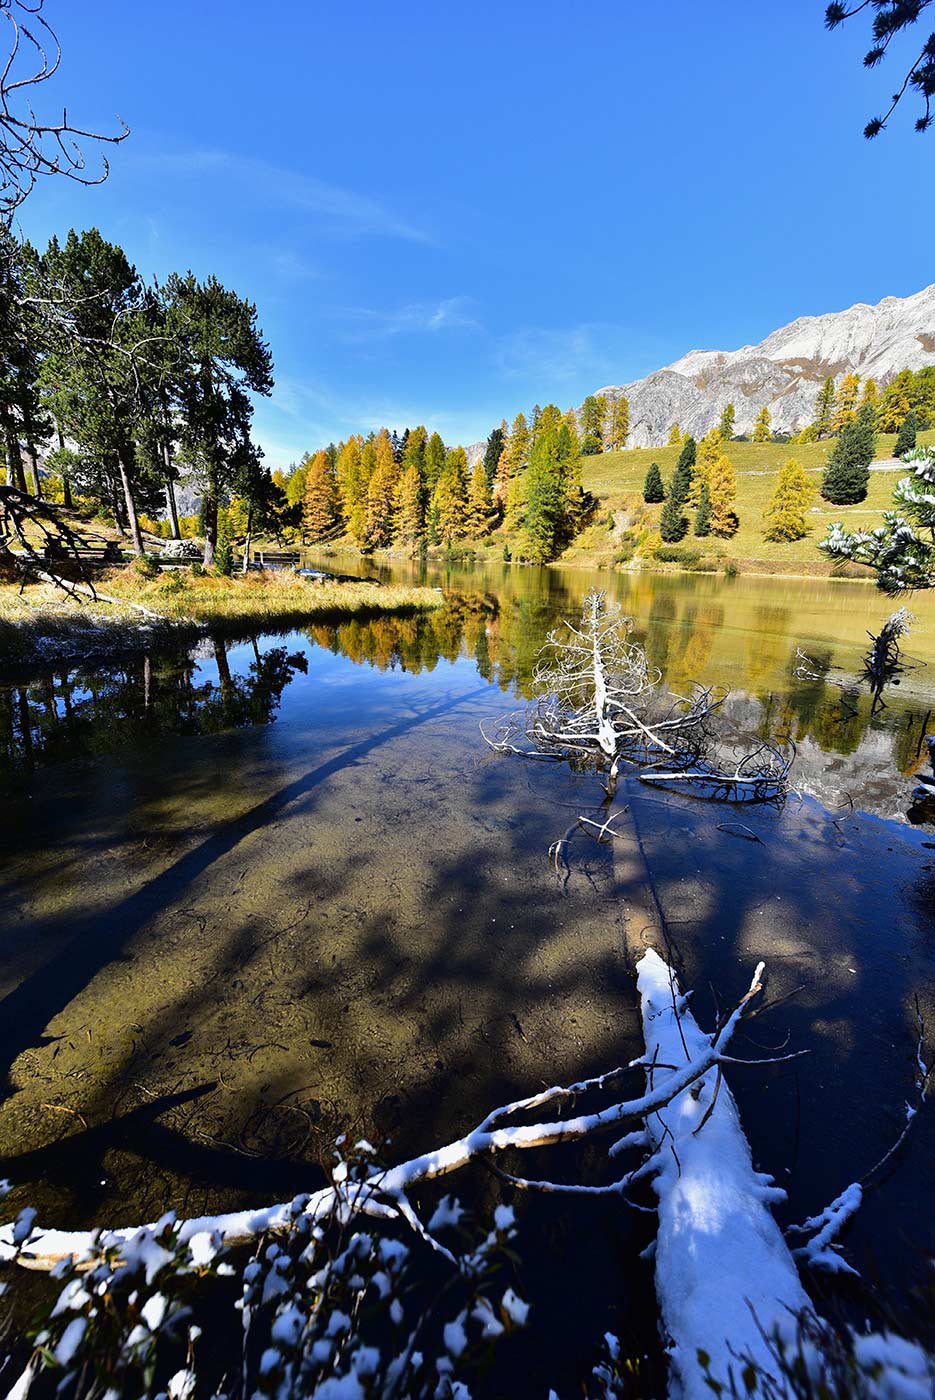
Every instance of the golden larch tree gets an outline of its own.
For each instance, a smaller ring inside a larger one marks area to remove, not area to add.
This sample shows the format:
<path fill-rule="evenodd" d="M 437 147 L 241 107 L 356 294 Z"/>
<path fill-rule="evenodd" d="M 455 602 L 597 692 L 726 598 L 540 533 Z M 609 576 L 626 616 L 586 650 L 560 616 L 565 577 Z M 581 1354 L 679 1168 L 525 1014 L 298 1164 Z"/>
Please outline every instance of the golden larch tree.
<path fill-rule="evenodd" d="M 305 537 L 314 542 L 320 541 L 331 531 L 335 523 L 336 487 L 331 461 L 327 452 L 321 449 L 310 459 L 305 472 L 305 488 L 302 503 L 302 526 Z"/>
<path fill-rule="evenodd" d="M 757 443 L 769 441 L 771 436 L 771 416 L 768 406 L 764 405 L 756 416 L 753 429 L 752 440 Z"/>
<path fill-rule="evenodd" d="M 730 458 L 722 453 L 710 470 L 707 481 L 710 506 L 710 528 L 712 533 L 724 537 L 728 537 L 734 534 L 739 524 L 735 509 L 736 493 L 736 474 Z"/>
<path fill-rule="evenodd" d="M 776 487 L 764 511 L 763 520 L 765 538 L 775 541 L 793 541 L 804 537 L 808 531 L 806 513 L 815 497 L 816 487 L 799 461 L 790 457 L 780 469 Z"/>

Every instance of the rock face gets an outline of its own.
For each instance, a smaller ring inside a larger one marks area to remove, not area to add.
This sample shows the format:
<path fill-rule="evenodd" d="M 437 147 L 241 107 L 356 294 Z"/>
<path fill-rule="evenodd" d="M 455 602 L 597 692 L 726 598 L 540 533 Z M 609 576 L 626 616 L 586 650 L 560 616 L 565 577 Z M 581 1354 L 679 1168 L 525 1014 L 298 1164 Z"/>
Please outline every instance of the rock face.
<path fill-rule="evenodd" d="M 693 350 L 668 366 L 630 384 L 606 386 L 598 392 L 610 397 L 625 393 L 630 403 L 630 447 L 663 445 L 674 422 L 698 438 L 717 423 L 726 404 L 734 403 L 736 434 L 749 432 L 759 409 L 769 406 L 773 431 L 796 432 L 812 421 L 817 389 L 828 375 L 838 376 L 851 371 L 874 378 L 881 387 L 902 368 L 918 369 L 935 363 L 935 284 L 907 298 L 887 297 L 875 305 L 858 304 L 842 312 L 800 318 L 767 336 L 761 343 L 731 351 Z"/>

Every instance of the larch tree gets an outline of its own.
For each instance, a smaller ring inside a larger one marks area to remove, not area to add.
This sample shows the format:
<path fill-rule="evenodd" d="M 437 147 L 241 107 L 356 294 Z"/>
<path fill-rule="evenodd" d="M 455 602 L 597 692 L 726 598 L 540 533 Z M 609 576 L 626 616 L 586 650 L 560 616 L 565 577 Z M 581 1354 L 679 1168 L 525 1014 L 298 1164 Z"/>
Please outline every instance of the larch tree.
<path fill-rule="evenodd" d="M 365 535 L 366 496 L 368 483 L 364 479 L 362 464 L 363 441 L 359 434 L 350 436 L 339 452 L 336 467 L 336 477 L 341 513 L 345 526 L 358 541 L 363 540 Z"/>
<path fill-rule="evenodd" d="M 602 396 L 588 395 L 583 402 L 580 411 L 580 430 L 582 442 L 582 452 L 586 455 L 598 454 L 603 448 L 603 427 L 606 414 L 606 401 Z"/>
<path fill-rule="evenodd" d="M 366 539 L 368 547 L 372 549 L 385 547 L 392 539 L 394 523 L 393 516 L 396 493 L 400 473 L 391 439 L 386 429 L 382 427 L 374 442 L 374 466 L 367 488 Z"/>
<path fill-rule="evenodd" d="M 534 562 L 545 563 L 555 557 L 561 535 L 563 512 L 563 489 L 558 430 L 550 429 L 538 435 L 532 450 L 526 476 L 526 507 L 523 527 L 529 556 Z"/>
<path fill-rule="evenodd" d="M 508 444 L 501 453 L 492 490 L 492 502 L 502 514 L 505 510 L 506 501 L 510 477 L 510 456 Z"/>
<path fill-rule="evenodd" d="M 862 408 L 868 405 L 872 405 L 876 409 L 879 403 L 879 390 L 876 382 L 872 377 L 868 377 L 864 382 L 863 390 L 860 399 L 859 407 Z"/>
<path fill-rule="evenodd" d="M 686 495 L 687 503 L 694 508 L 698 508 L 704 483 L 709 480 L 713 468 L 722 454 L 723 448 L 721 436 L 718 428 L 712 427 L 704 437 L 698 447 L 697 458 Z"/>
<path fill-rule="evenodd" d="M 336 513 L 335 507 L 336 501 L 335 479 L 328 453 L 321 449 L 311 459 L 304 474 L 305 484 L 302 506 L 302 531 L 311 542 L 319 542 L 334 528 Z"/>
<path fill-rule="evenodd" d="M 437 513 L 437 529 L 440 540 L 449 545 L 464 536 L 467 489 L 467 459 L 463 447 L 456 447 L 447 453 L 444 467 L 435 489 L 433 500 Z"/>
<path fill-rule="evenodd" d="M 607 418 L 607 430 L 605 439 L 608 450 L 621 450 L 626 448 L 630 430 L 630 407 L 628 397 L 619 393 L 612 401 Z"/>
<path fill-rule="evenodd" d="M 401 465 L 404 469 L 410 466 L 414 466 L 422 483 L 425 478 L 425 463 L 428 434 L 424 425 L 418 425 L 407 433 L 403 447 L 401 461 Z"/>
<path fill-rule="evenodd" d="M 728 403 L 722 411 L 718 428 L 719 435 L 722 441 L 729 441 L 732 437 L 734 433 L 735 421 L 735 408 L 732 403 Z"/>
<path fill-rule="evenodd" d="M 730 458 L 722 453 L 710 469 L 705 483 L 708 489 L 710 505 L 710 524 L 711 532 L 722 537 L 729 537 L 736 532 L 739 522 L 735 509 L 736 495 L 736 474 Z"/>
<path fill-rule="evenodd" d="M 832 435 L 839 435 L 854 418 L 857 411 L 860 386 L 860 376 L 854 372 L 844 375 L 836 391 L 831 418 L 830 428 Z"/>
<path fill-rule="evenodd" d="M 491 509 L 491 495 L 487 475 L 485 462 L 480 461 L 475 464 L 470 476 L 467 498 L 465 517 L 467 533 L 475 539 L 486 533 L 488 519 Z"/>
<path fill-rule="evenodd" d="M 831 424 L 835 398 L 835 380 L 833 376 L 827 376 L 816 398 L 815 411 L 812 426 L 814 430 L 814 440 L 820 440 L 830 435 L 831 431 Z"/>
<path fill-rule="evenodd" d="M 683 440 L 683 436 L 682 431 L 678 423 L 674 423 L 670 429 L 667 441 L 667 446 L 679 446 Z"/>
<path fill-rule="evenodd" d="M 644 481 L 643 494 L 644 501 L 648 503 L 659 503 L 665 499 L 665 489 L 659 465 L 655 461 L 650 464 Z"/>
<path fill-rule="evenodd" d="M 395 506 L 396 510 L 397 536 L 402 542 L 412 545 L 418 545 L 424 539 L 425 527 L 424 494 L 420 473 L 414 462 L 404 466 L 397 488 Z"/>
<path fill-rule="evenodd" d="M 510 473 L 515 474 L 521 471 L 527 464 L 530 441 L 530 434 L 525 415 L 520 411 L 515 417 L 509 435 L 509 439 L 507 447 Z"/>
<path fill-rule="evenodd" d="M 430 495 L 434 492 L 445 466 L 446 460 L 446 452 L 445 445 L 441 437 L 437 432 L 433 432 L 429 438 L 425 448 L 424 467 L 424 484 Z"/>
<path fill-rule="evenodd" d="M 768 406 L 764 405 L 755 417 L 753 430 L 752 440 L 757 443 L 768 442 L 771 437 L 771 415 Z"/>
<path fill-rule="evenodd" d="M 816 487 L 800 462 L 794 458 L 789 458 L 780 469 L 775 489 L 764 511 L 763 520 L 765 538 L 772 541 L 794 541 L 804 537 L 808 532 L 806 515 L 816 495 Z"/>
<path fill-rule="evenodd" d="M 883 391 L 877 411 L 877 426 L 880 431 L 890 433 L 897 432 L 913 405 L 914 376 L 912 370 L 906 369 L 899 372 Z"/>

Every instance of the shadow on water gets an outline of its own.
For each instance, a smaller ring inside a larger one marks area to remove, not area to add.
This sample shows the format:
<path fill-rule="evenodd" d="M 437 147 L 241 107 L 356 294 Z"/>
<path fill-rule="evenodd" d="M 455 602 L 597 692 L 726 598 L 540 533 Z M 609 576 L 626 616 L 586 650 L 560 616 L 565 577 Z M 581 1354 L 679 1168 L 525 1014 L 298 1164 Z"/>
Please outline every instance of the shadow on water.
<path fill-rule="evenodd" d="M 594 580 L 551 570 L 464 577 L 434 615 L 309 627 L 305 632 L 159 653 L 132 663 L 41 674 L 0 694 L 3 935 L 0 939 L 0 1046 L 11 1092 L 0 1107 L 0 1145 L 18 1202 L 35 1201 L 52 1224 L 155 1218 L 168 1206 L 189 1214 L 256 1203 L 317 1185 L 339 1131 L 389 1139 L 394 1160 L 465 1131 L 497 1101 L 616 1064 L 639 1049 L 639 1023 L 625 950 L 630 871 L 611 848 L 580 842 L 566 888 L 550 874 L 544 854 L 554 837 L 595 801 L 595 779 L 497 757 L 483 747 L 476 726 L 522 701 L 544 636 Z M 745 1051 L 759 1055 L 784 1044 L 813 1050 L 809 1061 L 737 1071 L 733 1081 L 758 1162 L 790 1190 L 787 1219 L 800 1219 L 823 1205 L 890 1145 L 911 1075 L 911 995 L 919 990 L 934 1025 L 935 943 L 927 835 L 885 819 L 901 813 L 931 717 L 923 673 L 874 717 L 864 696 L 793 677 L 795 647 L 804 640 L 823 665 L 856 665 L 871 596 L 866 590 L 692 578 L 607 579 L 632 614 L 651 659 L 677 688 L 696 678 L 732 686 L 731 719 L 746 732 L 794 736 L 800 784 L 821 798 L 738 814 L 627 785 L 626 791 L 678 961 L 698 990 L 702 1022 L 714 1015 L 709 982 L 725 1000 L 741 993 L 758 958 L 768 961 L 772 997 L 804 989 L 751 1026 Z M 567 1335 L 568 1275 L 576 1278 L 574 1354 L 564 1357 L 567 1379 L 624 1312 L 643 1346 L 652 1331 L 651 1268 L 635 1260 L 651 1229 L 642 1216 L 523 1199 L 525 1285 L 538 1301 L 539 1339 Z M 929 1218 L 935 1142 L 927 1119 L 850 1234 L 851 1250 L 897 1292 L 909 1284 L 925 1247 Z M 502 1190 L 481 1174 L 458 1186 L 481 1209 Z M 593 1148 L 582 1169 L 596 1181 L 607 1164 Z M 553 1357 L 534 1361 L 535 1375 L 557 1374 Z M 554 1155 L 533 1167 L 563 1171 Z"/>

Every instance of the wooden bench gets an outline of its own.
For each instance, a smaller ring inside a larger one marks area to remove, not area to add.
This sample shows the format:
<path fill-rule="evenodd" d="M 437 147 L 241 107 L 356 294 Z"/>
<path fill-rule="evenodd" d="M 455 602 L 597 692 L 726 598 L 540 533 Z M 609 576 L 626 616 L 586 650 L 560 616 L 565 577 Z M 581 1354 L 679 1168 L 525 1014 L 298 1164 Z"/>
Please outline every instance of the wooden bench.
<path fill-rule="evenodd" d="M 106 541 L 95 543 L 81 541 L 71 545 L 55 542 L 48 545 L 43 552 L 42 556 L 45 561 L 62 563 L 69 560 L 92 564 L 119 564 L 123 562 L 123 556 L 119 545 L 113 541 Z"/>
<path fill-rule="evenodd" d="M 253 554 L 253 563 L 263 567 L 270 565 L 277 567 L 296 567 L 300 562 L 300 553 L 296 551 L 281 551 L 255 550 Z"/>

